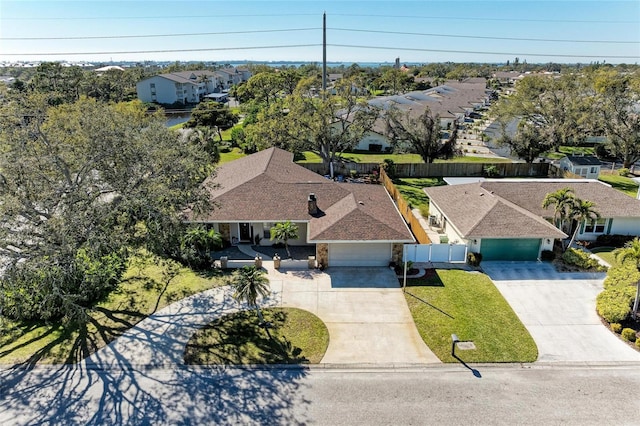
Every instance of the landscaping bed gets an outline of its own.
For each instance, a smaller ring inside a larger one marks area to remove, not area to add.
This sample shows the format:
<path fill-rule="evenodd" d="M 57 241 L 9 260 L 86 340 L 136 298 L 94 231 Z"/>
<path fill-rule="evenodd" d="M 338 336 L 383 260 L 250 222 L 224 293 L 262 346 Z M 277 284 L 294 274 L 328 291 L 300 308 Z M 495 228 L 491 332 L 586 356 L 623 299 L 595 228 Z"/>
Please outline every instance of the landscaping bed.
<path fill-rule="evenodd" d="M 293 308 L 270 308 L 261 310 L 265 321 L 269 324 L 268 328 L 261 327 L 256 311 L 241 311 L 218 319 L 197 331 L 191 338 L 185 349 L 184 359 L 186 364 L 205 365 L 290 364 L 315 364 L 320 362 L 326 351 L 329 341 L 329 333 L 324 323 L 316 316 L 304 310 Z"/>

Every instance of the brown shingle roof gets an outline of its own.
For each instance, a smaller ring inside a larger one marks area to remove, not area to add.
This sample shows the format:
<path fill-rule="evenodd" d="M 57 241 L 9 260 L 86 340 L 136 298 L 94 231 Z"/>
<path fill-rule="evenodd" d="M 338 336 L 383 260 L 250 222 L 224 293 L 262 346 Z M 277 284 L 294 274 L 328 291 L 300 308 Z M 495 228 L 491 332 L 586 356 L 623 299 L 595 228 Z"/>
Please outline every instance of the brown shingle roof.
<path fill-rule="evenodd" d="M 600 182 L 589 180 L 574 181 L 570 180 L 528 181 L 487 180 L 483 182 L 468 184 L 427 188 L 425 192 L 448 219 L 466 237 L 541 237 L 561 238 L 561 233 L 543 218 L 553 217 L 553 206 L 543 210 L 542 203 L 546 194 L 568 187 L 573 189 L 576 197 L 594 202 L 596 210 L 605 218 L 620 217 L 640 217 L 640 201 L 632 198 Z"/>
<path fill-rule="evenodd" d="M 562 238 L 567 236 L 542 218 L 498 196 L 482 187 L 482 183 L 472 183 L 459 185 L 425 188 L 425 191 L 432 201 L 465 238 L 483 237 L 500 238 Z"/>
<path fill-rule="evenodd" d="M 217 186 L 210 191 L 215 205 L 212 211 L 191 219 L 195 221 L 210 222 L 238 221 L 249 222 L 274 222 L 286 220 L 309 222 L 309 239 L 315 241 L 413 241 L 413 237 L 383 186 L 373 185 L 338 183 L 327 179 L 293 162 L 293 154 L 277 148 L 271 148 L 220 166 L 212 180 Z M 307 200 L 310 193 L 315 193 L 320 214 L 312 217 L 308 212 Z"/>

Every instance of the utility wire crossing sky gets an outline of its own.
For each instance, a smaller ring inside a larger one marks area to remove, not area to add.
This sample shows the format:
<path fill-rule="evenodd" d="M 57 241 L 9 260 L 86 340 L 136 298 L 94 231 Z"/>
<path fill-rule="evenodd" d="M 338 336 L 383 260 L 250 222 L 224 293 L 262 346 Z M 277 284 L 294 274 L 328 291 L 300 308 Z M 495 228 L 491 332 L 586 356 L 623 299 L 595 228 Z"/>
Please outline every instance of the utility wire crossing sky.
<path fill-rule="evenodd" d="M 26 61 L 61 60 L 106 62 L 111 61 L 175 60 L 186 61 L 322 61 L 322 13 L 327 13 L 327 60 L 334 62 L 391 62 L 397 57 L 408 63 L 444 62 L 504 62 L 518 57 L 531 63 L 558 62 L 583 62 L 636 63 L 640 58 L 640 1 L 435 1 L 174 1 L 60 1 L 0 0 L 0 61 Z"/>

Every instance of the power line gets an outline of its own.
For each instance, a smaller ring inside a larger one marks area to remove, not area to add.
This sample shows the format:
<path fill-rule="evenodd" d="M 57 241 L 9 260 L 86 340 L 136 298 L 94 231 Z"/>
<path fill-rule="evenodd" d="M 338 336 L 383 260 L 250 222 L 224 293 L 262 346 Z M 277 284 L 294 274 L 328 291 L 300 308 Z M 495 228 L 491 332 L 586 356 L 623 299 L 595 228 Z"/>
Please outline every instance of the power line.
<path fill-rule="evenodd" d="M 471 17 L 449 16 L 435 16 L 405 15 L 388 15 L 366 14 L 332 14 L 332 16 L 359 17 L 369 17 L 413 19 L 426 19 L 449 20 L 487 21 L 510 22 L 540 22 L 545 23 L 549 22 L 554 23 L 595 23 L 618 24 L 633 24 L 640 23 L 639 20 L 620 21 L 606 20 L 578 20 L 556 19 L 540 19 L 518 18 L 485 18 Z"/>
<path fill-rule="evenodd" d="M 341 44 L 328 44 L 328 46 L 335 47 L 340 47 L 366 49 L 396 50 L 401 51 L 415 51 L 428 52 L 451 53 L 456 53 L 490 55 L 526 56 L 539 57 L 555 57 L 578 58 L 587 58 L 602 59 L 606 58 L 619 59 L 638 59 L 640 56 L 612 55 L 587 55 L 565 54 L 527 53 L 523 53 L 482 51 L 460 50 L 436 49 L 415 48 L 401 47 L 377 46 L 351 45 Z"/>
<path fill-rule="evenodd" d="M 383 46 L 350 45 L 344 44 L 328 44 L 328 46 L 335 47 L 405 51 L 473 54 L 486 55 L 496 55 L 530 57 L 555 57 L 564 58 L 623 59 L 638 59 L 638 56 L 615 55 L 588 55 L 545 53 L 535 53 L 482 51 L 464 50 L 435 49 L 403 47 Z M 250 50 L 315 47 L 321 47 L 323 44 L 299 44 L 293 45 L 252 46 L 207 48 L 173 49 L 149 50 L 115 51 L 73 52 L 55 52 L 23 53 L 3 53 L 4 56 L 44 56 L 99 55 L 128 54 L 168 53 L 185 52 L 227 51 L 240 50 Z"/>
<path fill-rule="evenodd" d="M 277 14 L 235 14 L 213 15 L 182 15 L 160 16 L 114 16 L 108 17 L 104 16 L 92 17 L 1 17 L 0 21 L 35 21 L 58 20 L 111 20 L 162 19 L 201 19 L 242 17 L 285 17 L 308 16 L 320 16 L 316 13 L 295 13 L 285 14 L 279 13 Z M 620 21 L 608 20 L 582 20 L 560 19 L 542 19 L 520 18 L 486 18 L 451 16 L 398 15 L 360 14 L 351 14 L 331 13 L 331 16 L 358 17 L 370 17 L 389 18 L 412 19 L 449 20 L 484 21 L 513 22 L 569 23 L 593 23 L 616 24 L 635 24 L 640 23 L 640 20 L 624 20 Z"/>
<path fill-rule="evenodd" d="M 10 17 L 12 18 L 3 17 L 1 21 L 31 21 L 60 20 L 122 20 L 153 19 L 201 19 L 241 17 L 284 17 L 307 16 L 317 16 L 319 15 L 314 13 L 298 14 L 294 13 L 288 14 L 277 13 L 279 14 L 235 14 L 213 15 L 182 15 L 160 16 L 125 16 L 107 17 L 103 16 L 95 17 Z"/>
<path fill-rule="evenodd" d="M 3 56 L 54 56 L 77 55 L 100 55 L 123 54 L 173 53 L 180 52 L 194 52 L 217 51 L 248 50 L 290 48 L 313 47 L 323 46 L 320 44 L 301 44 L 297 45 L 284 45 L 262 46 L 228 47 L 210 48 L 172 49 L 150 50 L 115 51 L 81 52 L 55 52 L 23 53 L 2 53 Z"/>
<path fill-rule="evenodd" d="M 213 32 L 189 33 L 163 34 L 133 35 L 94 36 L 81 36 L 59 37 L 0 37 L 0 40 L 18 40 L 23 41 L 46 40 L 77 40 L 100 39 L 120 39 L 143 38 L 179 37 L 192 36 L 225 35 L 247 34 L 258 33 L 266 33 L 289 32 L 304 31 L 319 30 L 322 28 L 294 28 L 290 29 L 281 29 L 259 30 L 235 31 Z"/>
<path fill-rule="evenodd" d="M 328 28 L 328 29 L 340 31 L 387 34 L 422 36 L 440 37 L 451 38 L 458 38 L 481 39 L 498 40 L 521 41 L 550 42 L 592 43 L 621 44 L 640 44 L 640 41 L 625 41 L 603 40 L 585 40 L 563 39 L 552 39 L 530 38 L 504 37 L 485 36 L 475 35 L 472 36 L 464 35 L 442 34 L 428 33 L 404 32 L 398 31 L 370 30 L 343 28 Z"/>

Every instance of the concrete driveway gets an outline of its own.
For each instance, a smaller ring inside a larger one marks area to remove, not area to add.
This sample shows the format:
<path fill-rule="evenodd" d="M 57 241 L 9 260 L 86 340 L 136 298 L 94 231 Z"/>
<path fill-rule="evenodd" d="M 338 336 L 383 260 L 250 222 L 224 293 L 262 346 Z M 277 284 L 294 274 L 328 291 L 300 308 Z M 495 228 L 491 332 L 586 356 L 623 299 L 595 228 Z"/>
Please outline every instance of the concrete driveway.
<path fill-rule="evenodd" d="M 388 268 L 329 268 L 326 272 L 308 271 L 270 271 L 269 276 L 272 289 L 281 300 L 278 304 L 308 310 L 323 320 L 327 326 L 330 336 L 330 343 L 321 364 L 410 364 L 439 363 L 440 361 L 424 343 L 420 336 L 414 323 L 398 281 L 393 271 Z"/>
<path fill-rule="evenodd" d="M 602 324 L 595 310 L 595 298 L 602 289 L 602 284 L 605 274 L 576 273 L 557 272 L 552 264 L 533 262 L 482 262 L 482 268 L 490 277 L 524 324 L 537 344 L 539 352 L 538 362 L 577 362 L 640 361 L 640 353 L 630 347 L 611 332 Z"/>

